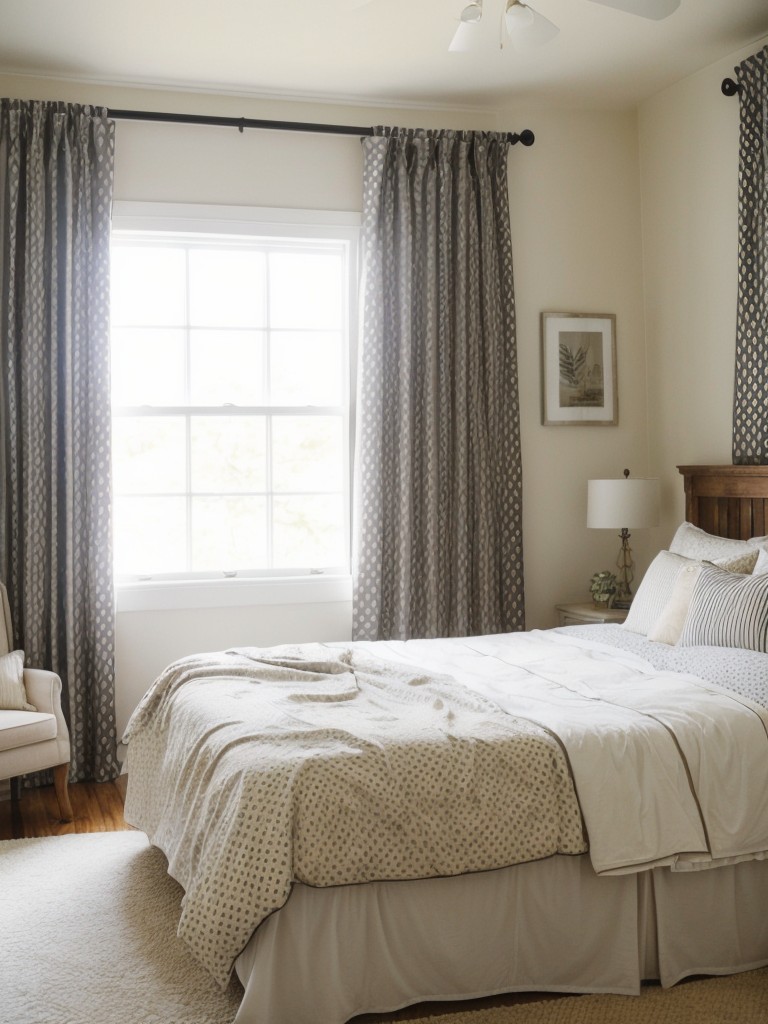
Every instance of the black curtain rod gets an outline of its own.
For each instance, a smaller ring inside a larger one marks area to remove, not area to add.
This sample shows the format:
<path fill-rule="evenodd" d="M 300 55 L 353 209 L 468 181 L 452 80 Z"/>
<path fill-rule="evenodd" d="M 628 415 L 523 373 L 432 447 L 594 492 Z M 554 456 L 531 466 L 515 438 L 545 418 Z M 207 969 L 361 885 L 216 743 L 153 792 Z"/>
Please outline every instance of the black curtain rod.
<path fill-rule="evenodd" d="M 726 78 L 722 81 L 721 88 L 722 93 L 727 96 L 732 96 L 741 93 L 741 88 L 740 84 L 730 78 Z"/>
<path fill-rule="evenodd" d="M 163 113 L 135 110 L 107 109 L 107 116 L 116 120 L 128 120 L 235 127 L 242 133 L 246 128 L 250 128 L 360 136 L 371 136 L 375 133 L 373 127 L 366 127 L 244 118 L 186 114 Z M 519 133 L 507 133 L 507 140 L 513 145 L 519 142 L 525 146 L 533 145 L 535 137 L 531 130 L 526 129 Z"/>

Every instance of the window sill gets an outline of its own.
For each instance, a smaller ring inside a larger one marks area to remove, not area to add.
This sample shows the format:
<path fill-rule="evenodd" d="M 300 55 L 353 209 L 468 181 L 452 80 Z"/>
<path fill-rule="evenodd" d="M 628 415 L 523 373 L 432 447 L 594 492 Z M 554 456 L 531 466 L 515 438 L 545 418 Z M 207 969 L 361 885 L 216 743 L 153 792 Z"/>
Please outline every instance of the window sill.
<path fill-rule="evenodd" d="M 286 578 L 205 580 L 195 581 L 150 581 L 115 585 L 116 613 L 244 606 L 306 604 L 338 602 L 350 602 L 352 598 L 352 576 L 317 576 Z"/>

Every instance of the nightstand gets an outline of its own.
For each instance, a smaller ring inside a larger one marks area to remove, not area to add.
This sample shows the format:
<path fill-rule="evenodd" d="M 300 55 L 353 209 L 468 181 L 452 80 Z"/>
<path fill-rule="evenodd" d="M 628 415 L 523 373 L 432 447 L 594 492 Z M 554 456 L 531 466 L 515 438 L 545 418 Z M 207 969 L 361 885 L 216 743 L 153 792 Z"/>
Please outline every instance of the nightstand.
<path fill-rule="evenodd" d="M 623 623 L 627 616 L 629 609 L 617 609 L 611 608 L 604 610 L 597 608 L 590 602 L 563 604 L 556 606 L 558 617 L 558 626 L 564 626 L 603 623 Z"/>

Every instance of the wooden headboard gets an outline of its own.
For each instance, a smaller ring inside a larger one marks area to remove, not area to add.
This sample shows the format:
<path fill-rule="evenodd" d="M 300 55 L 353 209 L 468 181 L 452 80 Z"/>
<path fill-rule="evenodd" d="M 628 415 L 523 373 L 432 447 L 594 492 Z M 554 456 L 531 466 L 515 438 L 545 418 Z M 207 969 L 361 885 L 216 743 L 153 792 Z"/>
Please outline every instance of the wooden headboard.
<path fill-rule="evenodd" d="M 686 502 L 685 519 L 711 534 L 736 539 L 744 539 L 768 534 L 768 465 L 754 466 L 715 465 L 711 466 L 677 466 L 684 478 Z"/>

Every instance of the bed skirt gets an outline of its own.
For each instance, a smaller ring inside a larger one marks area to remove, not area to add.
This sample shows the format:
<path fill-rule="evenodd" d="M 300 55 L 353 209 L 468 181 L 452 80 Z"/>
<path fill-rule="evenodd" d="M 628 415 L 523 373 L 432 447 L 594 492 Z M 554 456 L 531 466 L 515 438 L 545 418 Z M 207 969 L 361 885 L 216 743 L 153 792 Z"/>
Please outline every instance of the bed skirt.
<path fill-rule="evenodd" d="M 632 875 L 596 877 L 587 855 L 549 859 L 499 870 L 454 877 L 318 888 L 295 884 L 287 904 L 260 926 L 235 964 L 246 992 L 234 1024 L 341 1024 L 359 1013 L 390 1012 L 419 1001 L 466 999 L 514 991 L 637 994 L 644 979 L 658 979 L 666 987 L 689 975 L 733 973 L 768 965 L 768 862 L 751 862 L 699 872 L 674 874 L 663 868 Z"/>

